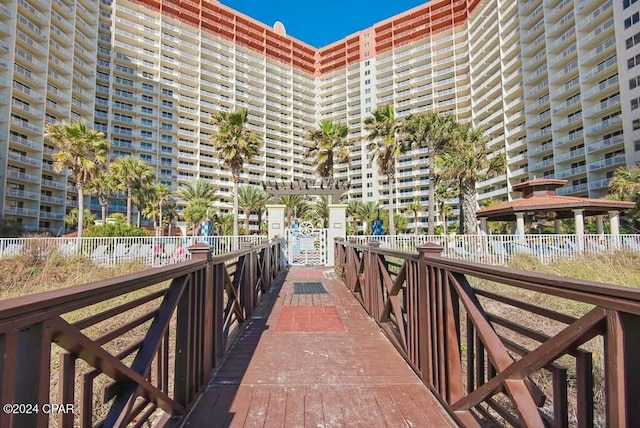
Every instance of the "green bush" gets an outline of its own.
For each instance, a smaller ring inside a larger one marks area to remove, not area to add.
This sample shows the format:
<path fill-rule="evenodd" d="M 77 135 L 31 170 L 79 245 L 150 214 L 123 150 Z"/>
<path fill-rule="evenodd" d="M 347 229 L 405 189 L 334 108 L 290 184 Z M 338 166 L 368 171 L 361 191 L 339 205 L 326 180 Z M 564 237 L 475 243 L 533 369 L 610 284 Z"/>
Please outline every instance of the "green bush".
<path fill-rule="evenodd" d="M 150 234 L 145 230 L 133 225 L 129 225 L 122 223 L 117 223 L 113 224 L 97 225 L 89 226 L 84 233 L 84 237 L 129 237 L 150 236 Z"/>

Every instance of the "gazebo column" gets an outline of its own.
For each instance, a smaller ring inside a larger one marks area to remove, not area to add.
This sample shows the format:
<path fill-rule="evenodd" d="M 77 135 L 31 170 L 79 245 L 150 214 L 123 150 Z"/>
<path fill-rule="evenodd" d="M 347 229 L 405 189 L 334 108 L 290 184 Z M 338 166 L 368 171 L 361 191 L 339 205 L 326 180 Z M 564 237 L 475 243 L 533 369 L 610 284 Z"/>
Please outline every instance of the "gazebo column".
<path fill-rule="evenodd" d="M 484 234 L 488 234 L 487 219 L 487 217 L 481 217 L 479 218 L 480 222 L 480 229 Z"/>
<path fill-rule="evenodd" d="M 562 229 L 561 228 L 561 220 L 559 219 L 554 219 L 554 225 L 555 233 L 557 234 L 561 234 Z"/>
<path fill-rule="evenodd" d="M 613 240 L 613 245 L 615 249 L 620 249 L 620 240 L 619 236 L 620 232 L 619 227 L 619 211 L 608 211 L 609 218 L 610 224 L 610 232 L 612 236 Z"/>
<path fill-rule="evenodd" d="M 575 230 L 577 245 L 578 252 L 583 252 L 584 248 L 584 219 L 583 215 L 584 209 L 573 209 L 574 214 L 575 224 Z"/>
<path fill-rule="evenodd" d="M 517 212 L 516 214 L 515 212 L 516 218 L 516 230 L 515 234 L 519 237 L 524 238 L 525 234 L 525 226 L 524 217 L 525 213 L 521 212 Z"/>
<path fill-rule="evenodd" d="M 601 235 L 604 234 L 604 215 L 597 215 L 596 217 L 597 225 L 596 223 L 597 229 L 597 233 Z"/>

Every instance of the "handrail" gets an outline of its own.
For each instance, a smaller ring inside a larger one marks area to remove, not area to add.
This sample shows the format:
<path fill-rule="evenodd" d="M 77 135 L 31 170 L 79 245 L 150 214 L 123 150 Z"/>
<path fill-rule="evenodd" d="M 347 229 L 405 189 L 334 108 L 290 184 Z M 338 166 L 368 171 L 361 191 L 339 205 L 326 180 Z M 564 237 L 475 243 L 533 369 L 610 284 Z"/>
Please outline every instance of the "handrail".
<path fill-rule="evenodd" d="M 188 247 L 193 260 L 69 288 L 0 301 L 0 382 L 3 403 L 15 404 L 16 412 L 0 412 L 0 427 L 47 426 L 55 416 L 60 427 L 125 426 L 134 420 L 139 426 L 163 411 L 166 417 L 184 415 L 206 385 L 214 368 L 218 365 L 236 336 L 250 318 L 253 310 L 281 269 L 280 240 L 275 240 L 247 246 L 227 254 L 213 255 L 215 248 L 203 243 Z M 41 410 L 52 397 L 68 411 L 49 416 L 46 411 L 25 412 L 19 410 L 37 404 Z M 95 395 L 101 393 L 106 407 L 98 409 Z M 76 363 L 83 359 L 88 369 Z M 52 370 L 58 370 L 58 376 L 49 376 Z M 58 383 L 57 393 L 51 387 Z"/>
<path fill-rule="evenodd" d="M 632 426 L 640 418 L 638 378 L 640 374 L 640 342 L 640 291 L 611 285 L 450 259 L 441 255 L 443 248 L 436 244 L 419 246 L 416 254 L 379 248 L 377 241 L 365 246 L 339 239 L 335 240 L 336 272 L 426 385 L 462 426 L 591 426 L 595 425 Z M 548 306 L 543 305 L 544 296 L 553 296 Z M 561 304 L 553 304 L 555 298 L 567 299 Z M 596 393 L 601 387 L 605 394 Z"/>

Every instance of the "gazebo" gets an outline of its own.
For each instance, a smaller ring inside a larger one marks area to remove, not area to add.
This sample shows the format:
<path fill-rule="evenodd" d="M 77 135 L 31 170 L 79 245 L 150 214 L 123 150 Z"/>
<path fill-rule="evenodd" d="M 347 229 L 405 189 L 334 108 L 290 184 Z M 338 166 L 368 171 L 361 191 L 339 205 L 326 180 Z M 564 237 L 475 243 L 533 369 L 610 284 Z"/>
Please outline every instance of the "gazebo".
<path fill-rule="evenodd" d="M 538 178 L 513 185 L 513 191 L 522 191 L 522 198 L 477 210 L 477 215 L 480 221 L 481 230 L 487 233 L 487 221 L 515 221 L 516 225 L 515 235 L 524 236 L 525 226 L 525 216 L 532 215 L 539 220 L 554 220 L 556 234 L 560 232 L 560 220 L 573 217 L 575 221 L 575 231 L 578 238 L 584 236 L 584 216 L 595 216 L 597 220 L 597 233 L 604 234 L 604 214 L 609 216 L 611 235 L 619 236 L 619 212 L 635 207 L 635 202 L 556 195 L 556 189 L 565 185 L 568 180 Z"/>

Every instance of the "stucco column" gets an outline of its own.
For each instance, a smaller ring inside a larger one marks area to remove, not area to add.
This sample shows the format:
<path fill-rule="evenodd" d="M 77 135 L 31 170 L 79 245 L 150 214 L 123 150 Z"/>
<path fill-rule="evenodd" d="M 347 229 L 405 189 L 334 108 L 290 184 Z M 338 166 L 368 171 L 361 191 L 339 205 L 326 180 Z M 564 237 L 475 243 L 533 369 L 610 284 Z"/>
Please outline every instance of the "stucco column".
<path fill-rule="evenodd" d="M 573 209 L 574 214 L 575 224 L 575 231 L 577 244 L 579 252 L 582 252 L 584 248 L 584 219 L 583 215 L 584 209 Z"/>
<path fill-rule="evenodd" d="M 618 236 L 620 232 L 619 229 L 619 211 L 610 211 L 608 212 L 610 224 L 610 231 L 611 235 Z"/>
<path fill-rule="evenodd" d="M 285 234 L 285 205 L 277 204 L 272 205 L 266 205 L 267 214 L 268 218 L 268 225 L 267 238 L 272 239 L 276 236 L 283 238 Z"/>
<path fill-rule="evenodd" d="M 557 234 L 561 234 L 562 229 L 561 228 L 561 220 L 559 219 L 554 219 L 554 225 L 555 233 Z"/>
<path fill-rule="evenodd" d="M 604 234 L 604 215 L 598 215 L 596 216 L 597 226 L 597 233 L 600 234 Z"/>
<path fill-rule="evenodd" d="M 327 259 L 326 266 L 334 266 L 335 250 L 335 238 L 346 238 L 346 211 L 347 205 L 341 204 L 328 204 L 329 218 L 329 227 L 327 233 Z"/>
<path fill-rule="evenodd" d="M 619 211 L 608 211 L 610 226 L 610 232 L 612 236 L 613 240 L 613 245 L 615 249 L 620 249 L 620 244 L 619 215 Z"/>
<path fill-rule="evenodd" d="M 515 234 L 520 237 L 524 239 L 525 233 L 524 213 L 519 212 L 519 213 L 514 214 L 516 215 L 516 230 Z"/>
<path fill-rule="evenodd" d="M 486 217 L 481 217 L 479 218 L 480 222 L 480 230 L 486 234 L 488 234 L 487 219 Z"/>

